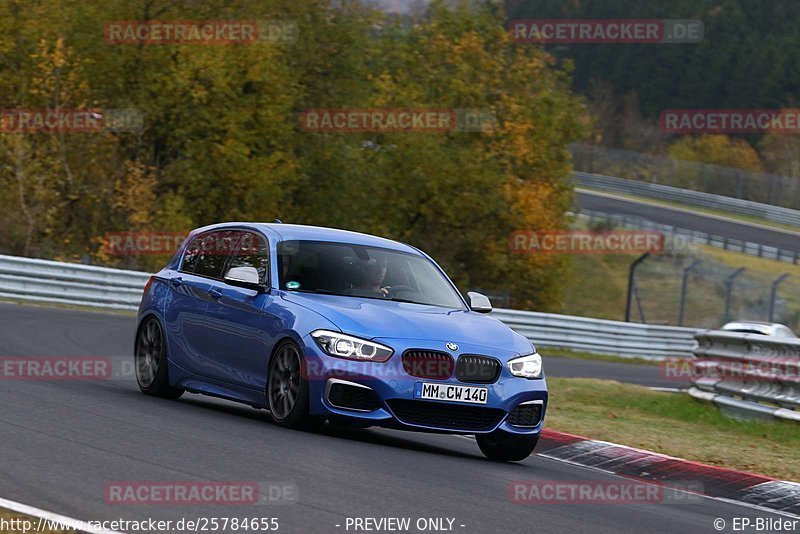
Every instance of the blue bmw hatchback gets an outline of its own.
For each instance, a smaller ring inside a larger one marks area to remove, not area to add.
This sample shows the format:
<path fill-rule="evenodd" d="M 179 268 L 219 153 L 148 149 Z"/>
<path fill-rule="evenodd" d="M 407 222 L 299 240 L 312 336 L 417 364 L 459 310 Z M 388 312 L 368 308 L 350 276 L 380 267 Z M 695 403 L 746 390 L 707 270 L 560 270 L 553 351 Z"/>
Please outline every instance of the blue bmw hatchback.
<path fill-rule="evenodd" d="M 220 397 L 267 409 L 276 423 L 294 428 L 326 420 L 418 431 L 474 434 L 483 453 L 493 460 L 522 460 L 533 452 L 540 434 L 548 397 L 542 362 L 531 342 L 486 314 L 492 310 L 487 297 L 470 292 L 466 301 L 440 267 L 429 256 L 412 246 L 373 236 L 334 229 L 286 224 L 224 223 L 194 230 L 168 265 L 149 280 L 140 305 L 134 355 L 138 385 L 145 394 L 176 399 L 186 391 Z"/>

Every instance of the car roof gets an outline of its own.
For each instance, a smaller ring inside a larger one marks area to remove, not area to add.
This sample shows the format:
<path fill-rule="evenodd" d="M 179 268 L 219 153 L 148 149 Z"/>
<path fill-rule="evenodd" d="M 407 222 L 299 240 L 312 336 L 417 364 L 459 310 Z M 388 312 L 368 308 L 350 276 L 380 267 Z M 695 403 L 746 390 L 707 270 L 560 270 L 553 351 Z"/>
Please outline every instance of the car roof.
<path fill-rule="evenodd" d="M 777 329 L 785 329 L 791 332 L 791 329 L 779 323 L 774 323 L 759 321 L 733 321 L 735 322 L 730 322 L 722 326 L 722 330 L 732 330 L 730 331 L 747 330 L 757 331 L 767 335 L 773 335 Z"/>
<path fill-rule="evenodd" d="M 218 229 L 223 229 L 231 227 L 243 227 L 259 230 L 269 235 L 277 236 L 279 241 L 305 240 L 352 244 L 385 248 L 420 255 L 420 251 L 410 245 L 384 238 L 367 234 L 339 229 L 306 225 L 275 223 L 237 222 L 227 222 L 207 226 L 194 230 L 192 234 Z"/>

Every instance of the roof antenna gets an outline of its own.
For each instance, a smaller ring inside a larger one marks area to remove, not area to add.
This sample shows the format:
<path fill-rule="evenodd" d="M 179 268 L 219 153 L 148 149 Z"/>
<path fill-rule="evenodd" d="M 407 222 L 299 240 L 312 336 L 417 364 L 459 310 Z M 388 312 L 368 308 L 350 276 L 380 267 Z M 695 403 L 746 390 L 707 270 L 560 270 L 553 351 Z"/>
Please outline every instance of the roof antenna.
<path fill-rule="evenodd" d="M 282 224 L 282 221 L 281 220 L 276 218 L 277 219 L 274 219 L 273 223 L 280 224 Z"/>

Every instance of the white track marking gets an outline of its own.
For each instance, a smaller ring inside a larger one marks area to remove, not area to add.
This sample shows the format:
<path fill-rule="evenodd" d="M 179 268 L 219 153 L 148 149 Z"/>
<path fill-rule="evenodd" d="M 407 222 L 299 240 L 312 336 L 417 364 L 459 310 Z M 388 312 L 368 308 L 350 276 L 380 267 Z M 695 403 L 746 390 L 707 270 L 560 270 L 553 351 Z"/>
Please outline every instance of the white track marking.
<path fill-rule="evenodd" d="M 68 517 L 14 501 L 0 498 L 0 507 L 20 513 L 36 517 L 40 519 L 37 531 L 41 531 L 44 527 L 44 521 L 50 521 L 62 528 L 66 527 L 92 534 L 124 534 L 119 532 L 115 531 L 98 528 L 84 521 Z"/>

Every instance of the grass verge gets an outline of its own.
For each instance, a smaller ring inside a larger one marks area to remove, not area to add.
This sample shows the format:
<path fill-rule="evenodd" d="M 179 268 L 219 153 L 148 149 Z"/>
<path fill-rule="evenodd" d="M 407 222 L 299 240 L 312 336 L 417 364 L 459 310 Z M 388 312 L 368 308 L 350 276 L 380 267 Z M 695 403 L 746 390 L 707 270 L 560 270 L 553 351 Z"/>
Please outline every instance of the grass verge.
<path fill-rule="evenodd" d="M 618 356 L 576 351 L 557 348 L 549 348 L 543 347 L 539 351 L 545 359 L 545 367 L 546 365 L 546 358 L 551 356 L 556 357 L 585 360 L 602 361 L 627 364 L 643 365 L 658 366 L 661 362 L 657 360 L 633 357 L 629 358 Z"/>
<path fill-rule="evenodd" d="M 724 292 L 719 288 L 724 277 L 736 268 L 745 267 L 746 271 L 740 279 L 749 281 L 745 286 L 738 284 L 736 296 L 746 290 L 752 301 L 754 291 L 760 291 L 762 298 L 769 298 L 770 282 L 785 272 L 791 276 L 781 284 L 778 297 L 785 300 L 786 316 L 784 320 L 792 322 L 794 313 L 800 308 L 800 281 L 800 266 L 765 258 L 700 245 L 692 258 L 704 260 L 705 265 L 715 265 L 717 279 L 690 279 L 686 308 L 686 325 L 711 328 L 719 327 L 723 323 Z M 628 270 L 636 255 L 587 255 L 576 255 L 572 258 L 570 282 L 565 289 L 564 302 L 559 313 L 613 320 L 624 320 L 628 281 Z M 677 321 L 683 267 L 689 263 L 675 264 L 671 259 L 654 256 L 643 263 L 638 272 L 639 289 L 648 322 L 676 325 Z M 633 317 L 638 321 L 638 313 L 634 306 Z"/>
<path fill-rule="evenodd" d="M 107 314 L 111 314 L 134 317 L 137 316 L 137 312 L 132 310 L 126 310 L 88 306 L 81 306 L 64 303 L 40 301 L 30 301 L 22 299 L 18 299 L 2 297 L 0 303 L 16 304 L 31 307 L 38 307 L 64 309 L 78 311 Z"/>
<path fill-rule="evenodd" d="M 770 422 L 743 422 L 723 417 L 716 407 L 696 401 L 687 395 L 656 392 L 644 387 L 603 380 L 587 379 L 549 378 L 548 382 L 550 393 L 550 401 L 546 418 L 546 426 L 551 429 L 640 448 L 721 467 L 758 473 L 786 480 L 800 481 L 800 457 L 797 453 L 797 445 L 800 441 L 800 424 L 782 421 Z"/>

